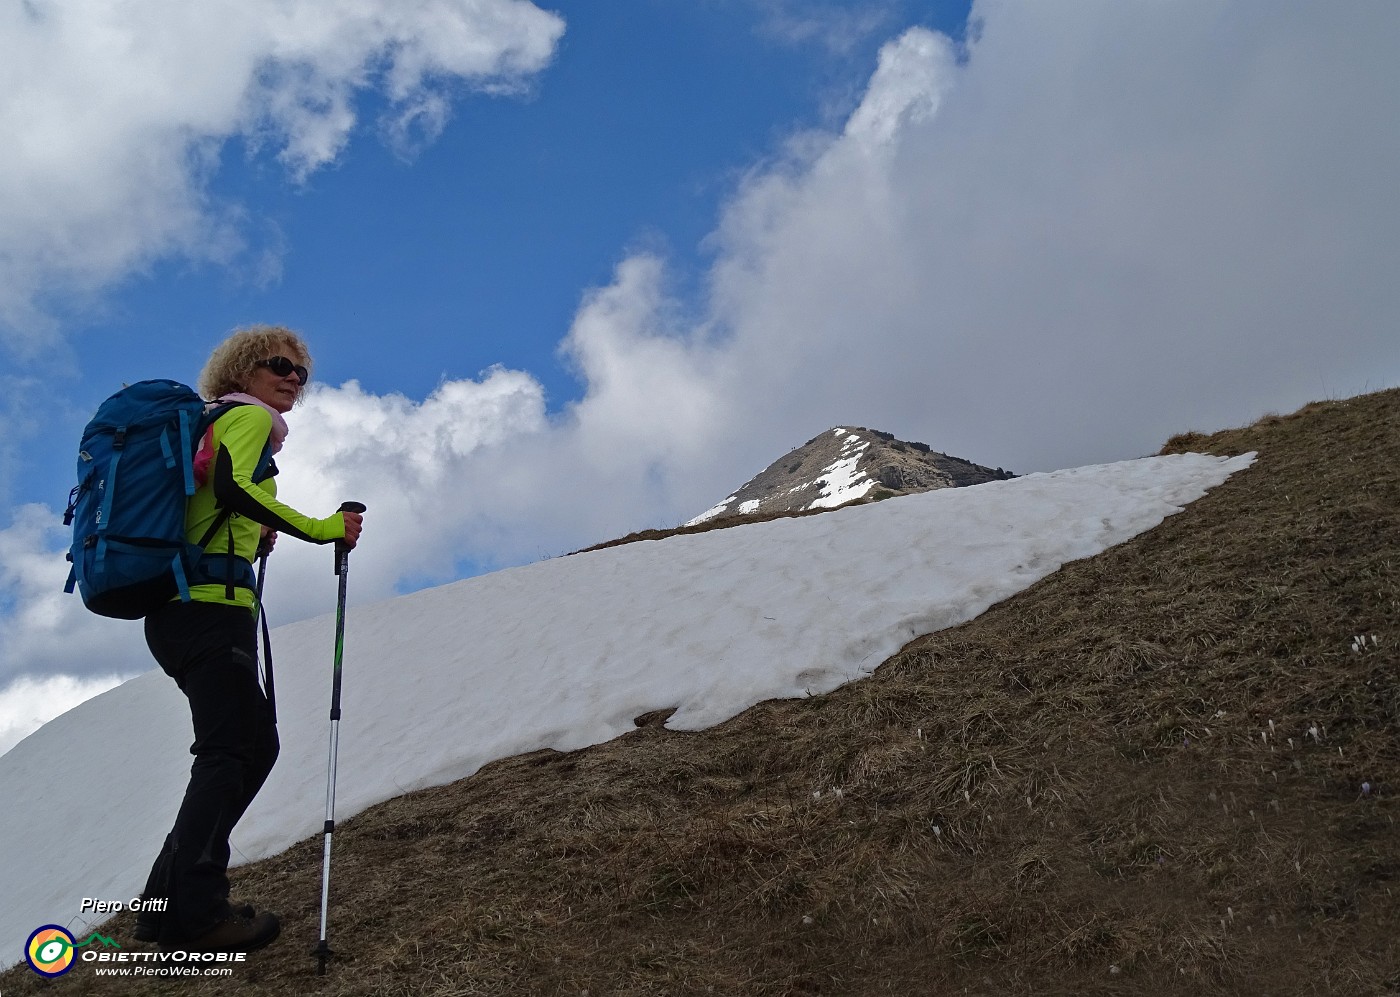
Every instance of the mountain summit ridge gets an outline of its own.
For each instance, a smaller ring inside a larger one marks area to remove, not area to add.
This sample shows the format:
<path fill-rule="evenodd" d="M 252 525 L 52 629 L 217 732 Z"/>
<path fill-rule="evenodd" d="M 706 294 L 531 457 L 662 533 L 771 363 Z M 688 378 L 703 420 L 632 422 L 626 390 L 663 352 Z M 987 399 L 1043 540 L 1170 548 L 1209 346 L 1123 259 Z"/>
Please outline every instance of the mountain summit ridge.
<path fill-rule="evenodd" d="M 879 499 L 942 488 L 964 486 L 1017 477 L 999 467 L 993 469 L 931 449 L 927 444 L 897 440 L 892 434 L 862 427 L 836 426 L 790 451 L 716 505 L 683 525 L 694 526 L 714 519 L 838 507 L 862 499 Z"/>

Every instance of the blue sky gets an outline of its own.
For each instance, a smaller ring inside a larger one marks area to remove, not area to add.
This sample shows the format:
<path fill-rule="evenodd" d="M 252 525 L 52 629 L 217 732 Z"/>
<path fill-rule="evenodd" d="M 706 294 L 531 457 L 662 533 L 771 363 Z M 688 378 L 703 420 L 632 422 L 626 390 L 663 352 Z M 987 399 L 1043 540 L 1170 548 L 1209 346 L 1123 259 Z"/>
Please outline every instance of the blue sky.
<path fill-rule="evenodd" d="M 315 516 L 355 497 L 371 506 L 352 601 L 377 599 L 695 517 L 788 450 L 840 424 L 878 429 L 1018 474 L 1145 456 L 1177 432 L 1212 429 L 1400 383 L 1400 194 L 1400 4 L 1369 0 L 1337 6 L 1184 0 L 1171 3 L 885 0 L 654 0 L 536 5 L 523 0 L 365 0 L 352 6 L 29 0 L 0 10 L 0 241 L 0 729 L 17 729 L 150 664 L 136 628 L 92 617 L 65 595 L 61 512 L 80 426 L 119 382 L 159 376 L 193 379 L 212 345 L 233 326 L 265 320 L 299 328 L 316 351 L 316 380 L 292 422 L 279 480 L 284 499 Z M 274 623 L 324 612 L 330 592 L 324 550 L 287 544 L 268 573 Z"/>
<path fill-rule="evenodd" d="M 961 37 L 969 4 L 960 0 L 807 5 L 806 21 L 785 22 L 779 5 L 731 1 L 636 0 L 617 4 L 566 3 L 551 5 L 569 24 L 551 62 L 517 94 L 495 97 L 459 89 L 448 125 L 437 139 L 406 155 L 379 140 L 374 125 L 388 101 L 372 89 L 355 95 L 360 126 L 336 161 L 296 183 L 268 146 L 256 149 L 237 136 L 225 141 L 207 191 L 211 201 L 242 211 L 244 247 L 228 265 L 165 259 L 125 278 L 77 311 L 58 306 L 78 362 L 47 370 L 75 400 L 61 431 L 71 437 L 94 406 L 120 382 L 154 376 L 193 378 L 213 340 L 235 325 L 271 320 L 305 331 L 318 348 L 318 378 L 335 383 L 354 377 L 371 392 L 425 397 L 442 377 L 470 377 L 495 364 L 531 371 L 545 386 L 551 410 L 579 396 L 583 386 L 555 354 L 586 289 L 607 284 L 614 268 L 632 247 L 655 247 L 677 261 L 677 289 L 690 294 L 707 257 L 702 242 L 743 174 L 771 156 L 794 131 L 829 125 L 855 108 L 888 33 L 918 24 Z M 26 447 L 10 497 L 17 502 L 52 502 L 72 469 L 67 447 Z M 263 272 L 270 255 L 276 277 Z"/>

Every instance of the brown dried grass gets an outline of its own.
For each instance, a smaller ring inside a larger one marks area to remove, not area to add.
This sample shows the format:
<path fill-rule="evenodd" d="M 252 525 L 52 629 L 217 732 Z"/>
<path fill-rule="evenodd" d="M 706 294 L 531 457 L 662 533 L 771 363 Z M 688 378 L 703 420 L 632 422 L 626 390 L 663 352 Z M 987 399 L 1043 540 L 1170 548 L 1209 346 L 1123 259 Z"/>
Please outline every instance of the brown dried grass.
<path fill-rule="evenodd" d="M 1400 390 L 1307 407 L 1239 430 L 1174 437 L 1163 451 L 1259 452 L 1259 462 L 1148 534 L 1064 569 L 965 625 L 913 641 L 869 678 L 822 697 L 763 703 L 705 733 L 668 732 L 654 716 L 626 737 L 572 754 L 543 752 L 502 760 L 455 784 L 394 799 L 341 824 L 335 842 L 331 943 L 339 954 L 324 979 L 315 975 L 321 843 L 318 837 L 236 873 L 235 893 L 284 914 L 284 938 L 227 981 L 113 984 L 81 970 L 48 985 L 20 967 L 0 977 L 0 991 L 87 993 L 412 994 L 1342 994 L 1400 994 L 1400 836 L 1395 825 L 1400 725 Z M 1353 635 L 1379 635 L 1380 645 L 1353 652 Z M 121 917 L 109 925 L 120 940 L 131 926 Z"/>

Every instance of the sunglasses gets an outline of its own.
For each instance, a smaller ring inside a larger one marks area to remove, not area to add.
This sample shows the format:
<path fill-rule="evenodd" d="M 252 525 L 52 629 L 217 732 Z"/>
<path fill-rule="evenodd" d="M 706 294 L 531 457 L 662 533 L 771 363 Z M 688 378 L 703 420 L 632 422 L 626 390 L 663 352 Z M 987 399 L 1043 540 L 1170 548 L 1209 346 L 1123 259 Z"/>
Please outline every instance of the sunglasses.
<path fill-rule="evenodd" d="M 309 374 L 305 366 L 298 364 L 287 358 L 279 355 L 256 362 L 255 366 L 268 368 L 276 377 L 285 377 L 295 372 L 299 385 L 304 386 L 307 382 Z"/>

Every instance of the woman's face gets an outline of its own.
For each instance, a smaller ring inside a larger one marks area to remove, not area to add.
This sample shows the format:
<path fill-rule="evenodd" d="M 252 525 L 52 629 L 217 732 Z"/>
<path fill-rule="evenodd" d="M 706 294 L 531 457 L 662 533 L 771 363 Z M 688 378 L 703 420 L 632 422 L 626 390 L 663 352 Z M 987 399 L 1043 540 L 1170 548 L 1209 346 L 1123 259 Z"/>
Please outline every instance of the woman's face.
<path fill-rule="evenodd" d="M 295 371 L 290 371 L 284 375 L 279 375 L 265 365 L 260 365 L 254 368 L 253 376 L 245 389 L 246 393 L 262 401 L 280 413 L 289 412 L 294 405 L 303 387 L 299 374 Z M 284 343 L 278 350 L 269 354 L 268 359 L 279 355 L 296 361 L 296 353 Z"/>

